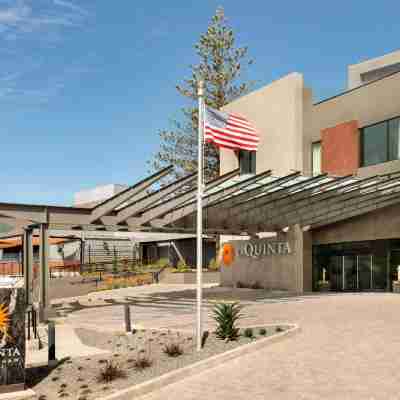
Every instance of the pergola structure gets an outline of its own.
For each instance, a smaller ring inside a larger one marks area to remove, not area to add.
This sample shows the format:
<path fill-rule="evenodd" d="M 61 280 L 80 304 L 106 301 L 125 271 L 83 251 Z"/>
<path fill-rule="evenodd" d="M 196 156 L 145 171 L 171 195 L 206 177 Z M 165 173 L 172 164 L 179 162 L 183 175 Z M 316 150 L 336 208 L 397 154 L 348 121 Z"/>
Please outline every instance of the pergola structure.
<path fill-rule="evenodd" d="M 271 170 L 255 175 L 239 175 L 239 170 L 234 170 L 206 184 L 203 200 L 205 233 L 238 235 L 243 234 L 253 235 L 260 232 L 274 232 L 296 225 L 305 230 L 314 229 L 395 204 L 400 203 L 400 173 L 381 175 L 362 179 L 352 176 L 334 177 L 324 174 L 313 177 L 304 177 L 298 171 L 282 177 L 273 176 Z M 48 245 L 49 229 L 128 231 L 195 232 L 196 190 L 193 186 L 196 180 L 196 174 L 189 175 L 151 192 L 151 187 L 172 171 L 172 167 L 168 167 L 144 179 L 92 208 L 66 207 L 39 205 L 0 203 L 0 217 L 11 218 L 26 222 L 24 230 L 12 233 L 23 235 L 23 258 L 25 283 L 28 289 L 32 278 L 32 234 L 39 234 L 40 242 L 40 305 L 44 314 L 49 306 L 48 287 L 49 278 Z M 30 290 L 27 290 L 27 304 L 31 304 Z"/>

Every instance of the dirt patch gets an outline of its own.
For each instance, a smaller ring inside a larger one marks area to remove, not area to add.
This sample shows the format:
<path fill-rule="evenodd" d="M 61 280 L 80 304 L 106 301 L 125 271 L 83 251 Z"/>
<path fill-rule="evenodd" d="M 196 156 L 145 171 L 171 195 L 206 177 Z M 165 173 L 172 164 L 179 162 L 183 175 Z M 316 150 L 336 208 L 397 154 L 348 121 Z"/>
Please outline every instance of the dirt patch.
<path fill-rule="evenodd" d="M 46 368 L 29 369 L 27 374 L 28 384 L 37 394 L 38 399 L 47 400 L 66 398 L 85 400 L 97 399 L 122 389 L 154 378 L 176 369 L 184 367 L 196 362 L 266 337 L 271 336 L 288 329 L 286 325 L 265 327 L 265 333 L 259 328 L 252 328 L 253 338 L 245 337 L 243 329 L 238 340 L 226 342 L 217 338 L 214 333 L 210 333 L 201 352 L 197 352 L 195 348 L 195 338 L 191 335 L 175 331 L 145 330 L 136 331 L 133 335 L 102 333 L 94 330 L 80 329 L 76 331 L 82 342 L 86 345 L 100 348 L 111 352 L 110 356 L 96 356 L 62 360 L 58 366 L 52 369 Z M 119 369 L 123 372 L 120 377 L 110 382 L 99 381 L 99 377 L 101 373 L 111 361 L 113 366 L 117 365 Z M 182 351 L 181 355 L 170 356 L 165 351 L 167 346 L 174 347 L 170 345 L 177 345 Z M 145 360 L 150 361 L 150 365 L 142 369 L 138 365 L 137 360 Z"/>

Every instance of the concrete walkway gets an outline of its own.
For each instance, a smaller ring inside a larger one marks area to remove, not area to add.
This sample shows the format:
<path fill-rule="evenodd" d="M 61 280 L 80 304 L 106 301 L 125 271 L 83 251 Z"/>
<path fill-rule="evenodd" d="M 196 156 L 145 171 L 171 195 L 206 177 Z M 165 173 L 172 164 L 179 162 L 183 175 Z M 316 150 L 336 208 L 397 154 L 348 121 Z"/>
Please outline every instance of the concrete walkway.
<path fill-rule="evenodd" d="M 300 323 L 302 332 L 291 338 L 201 374 L 168 386 L 141 398 L 141 400 L 162 400 L 169 399 L 192 400 L 196 399 L 262 400 L 266 399 L 281 400 L 317 399 L 364 400 L 380 399 L 385 400 L 399 400 L 400 342 L 400 295 L 377 293 L 369 294 L 344 294 L 288 299 L 282 302 L 265 302 L 249 305 L 247 309 L 249 316 L 248 322 L 271 322 L 284 320 Z"/>
<path fill-rule="evenodd" d="M 101 354 L 106 354 L 110 352 L 96 348 L 84 345 L 77 336 L 72 326 L 68 325 L 56 325 L 56 357 L 59 361 L 67 357 L 73 358 L 84 357 Z M 33 366 L 46 365 L 48 361 L 48 349 L 46 344 L 43 349 L 34 351 L 27 351 L 26 362 L 26 366 Z"/>

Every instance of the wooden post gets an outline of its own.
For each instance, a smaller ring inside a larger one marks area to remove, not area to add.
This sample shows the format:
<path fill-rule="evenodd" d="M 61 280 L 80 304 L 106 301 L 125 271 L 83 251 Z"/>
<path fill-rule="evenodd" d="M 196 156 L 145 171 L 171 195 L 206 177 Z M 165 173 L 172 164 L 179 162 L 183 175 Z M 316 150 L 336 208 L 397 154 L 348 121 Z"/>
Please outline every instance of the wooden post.
<path fill-rule="evenodd" d="M 130 308 L 129 304 L 125 304 L 124 307 L 125 322 L 125 326 L 126 332 L 130 332 L 132 331 L 131 326 L 131 321 Z"/>
<path fill-rule="evenodd" d="M 49 366 L 54 365 L 56 362 L 56 353 L 55 332 L 55 323 L 51 320 L 48 324 L 48 360 Z"/>

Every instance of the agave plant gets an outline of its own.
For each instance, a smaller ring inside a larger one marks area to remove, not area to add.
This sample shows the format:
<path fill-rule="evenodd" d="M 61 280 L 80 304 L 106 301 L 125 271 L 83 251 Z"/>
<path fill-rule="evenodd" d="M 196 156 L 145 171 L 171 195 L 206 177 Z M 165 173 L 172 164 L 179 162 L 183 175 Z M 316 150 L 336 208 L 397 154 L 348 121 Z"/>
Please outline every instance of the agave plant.
<path fill-rule="evenodd" d="M 218 338 L 222 339 L 231 340 L 236 340 L 239 336 L 239 328 L 235 327 L 237 322 L 242 316 L 240 313 L 242 309 L 242 307 L 239 303 L 235 302 L 236 303 L 219 303 L 214 306 L 213 311 L 214 316 L 213 317 L 217 324 L 216 334 Z"/>

